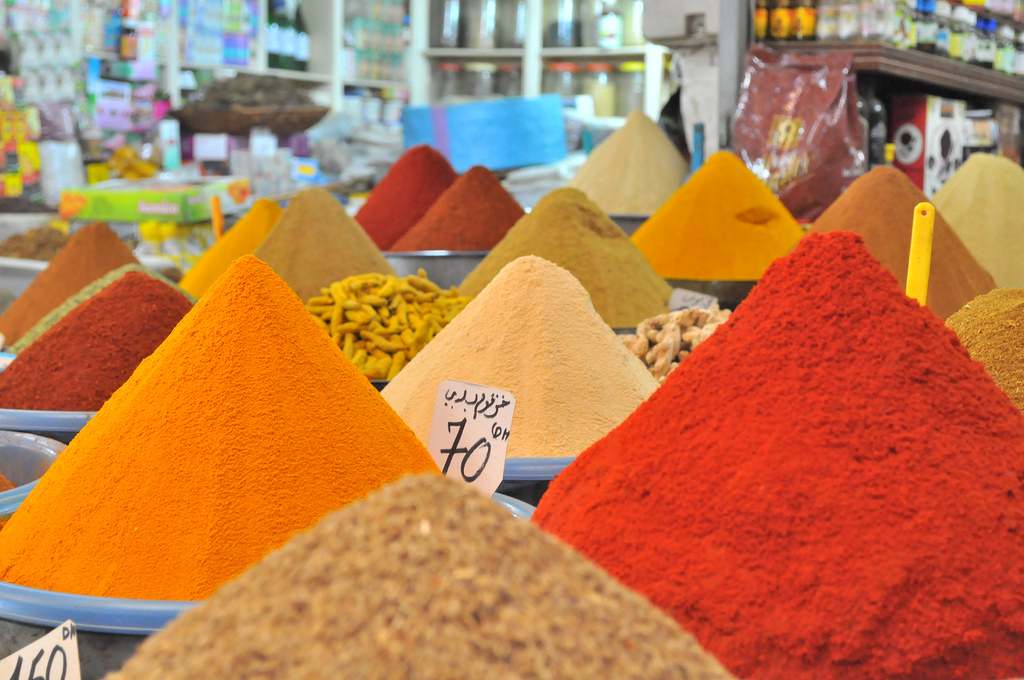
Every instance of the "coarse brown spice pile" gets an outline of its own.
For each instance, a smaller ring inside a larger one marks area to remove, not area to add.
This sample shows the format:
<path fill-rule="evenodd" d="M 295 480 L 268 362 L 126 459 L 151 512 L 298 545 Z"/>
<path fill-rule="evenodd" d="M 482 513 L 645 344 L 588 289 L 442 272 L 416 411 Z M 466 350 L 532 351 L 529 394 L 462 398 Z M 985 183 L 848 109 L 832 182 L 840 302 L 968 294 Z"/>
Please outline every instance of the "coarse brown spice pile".
<path fill-rule="evenodd" d="M 214 677 L 249 678 L 557 678 L 570 677 L 719 679 L 731 677 L 697 642 L 665 615 L 577 553 L 466 486 L 433 475 L 406 478 L 330 516 L 221 589 L 206 604 L 186 613 L 144 644 L 112 680 Z"/>
<path fill-rule="evenodd" d="M 992 378 L 1020 409 L 1024 411 L 1024 289 L 1006 289 L 994 290 L 971 301 L 948 319 L 947 325 L 955 331 L 961 342 L 973 358 L 983 364 Z"/>

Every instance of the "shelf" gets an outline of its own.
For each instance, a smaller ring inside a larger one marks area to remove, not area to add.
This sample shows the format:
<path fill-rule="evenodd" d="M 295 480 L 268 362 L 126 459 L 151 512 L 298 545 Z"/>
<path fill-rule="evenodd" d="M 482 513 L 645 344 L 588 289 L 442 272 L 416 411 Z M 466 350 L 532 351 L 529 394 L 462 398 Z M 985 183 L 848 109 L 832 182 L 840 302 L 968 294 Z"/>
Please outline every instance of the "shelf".
<path fill-rule="evenodd" d="M 361 87 L 375 89 L 408 89 L 408 84 L 404 81 L 398 81 L 360 78 L 348 78 L 342 77 L 342 82 L 344 86 L 355 87 Z"/>
<path fill-rule="evenodd" d="M 265 75 L 269 75 L 292 80 L 305 82 L 326 83 L 330 83 L 330 75 L 328 74 L 305 71 L 299 71 L 287 69 L 273 68 L 267 68 L 260 72 Z"/>
<path fill-rule="evenodd" d="M 958 92 L 968 96 L 988 98 L 1024 105 L 1024 79 L 977 66 L 958 62 L 945 57 L 914 50 L 904 50 L 876 43 L 826 41 L 813 43 L 767 43 L 772 47 L 783 50 L 794 51 L 834 50 L 851 52 L 854 58 L 853 67 L 856 72 L 876 73 L 930 85 Z"/>
<path fill-rule="evenodd" d="M 640 46 L 609 49 L 594 47 L 574 47 L 568 48 L 550 47 L 542 48 L 541 53 L 543 59 L 577 60 L 592 60 L 596 61 L 609 60 L 643 59 L 645 55 L 645 46 Z"/>
<path fill-rule="evenodd" d="M 467 48 L 429 48 L 424 52 L 428 58 L 435 59 L 462 60 L 518 60 L 523 58 L 524 50 L 520 48 L 497 48 L 489 49 Z"/>

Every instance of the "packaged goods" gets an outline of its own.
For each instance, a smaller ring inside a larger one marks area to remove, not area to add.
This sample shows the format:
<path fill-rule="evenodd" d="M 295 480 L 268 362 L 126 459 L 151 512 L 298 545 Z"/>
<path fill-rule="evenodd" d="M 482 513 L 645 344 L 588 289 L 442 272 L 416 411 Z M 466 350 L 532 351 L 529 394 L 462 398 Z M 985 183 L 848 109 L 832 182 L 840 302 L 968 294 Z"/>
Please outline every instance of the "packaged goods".
<path fill-rule="evenodd" d="M 629 351 L 642 360 L 656 379 L 662 381 L 702 342 L 709 338 L 714 331 L 729 318 L 730 310 L 720 310 L 716 304 L 709 309 L 689 308 L 672 312 L 647 319 L 637 326 L 636 333 L 622 336 L 622 341 Z"/>
<path fill-rule="evenodd" d="M 973 358 L 983 364 L 992 378 L 1020 409 L 1024 411 L 1024 289 L 996 289 L 974 299 L 947 320 L 947 324 L 955 331 L 961 342 Z"/>
<path fill-rule="evenodd" d="M 809 235 L 791 255 L 775 262 L 742 305 L 620 426 L 587 450 L 552 482 L 533 519 L 668 612 L 738 677 L 839 679 L 926 678 L 1010 678 L 1024 672 L 1024 542 L 1017 540 L 1024 516 L 1021 462 L 1024 458 L 1024 418 L 932 312 L 905 296 L 894 278 L 870 255 L 856 234 Z"/>

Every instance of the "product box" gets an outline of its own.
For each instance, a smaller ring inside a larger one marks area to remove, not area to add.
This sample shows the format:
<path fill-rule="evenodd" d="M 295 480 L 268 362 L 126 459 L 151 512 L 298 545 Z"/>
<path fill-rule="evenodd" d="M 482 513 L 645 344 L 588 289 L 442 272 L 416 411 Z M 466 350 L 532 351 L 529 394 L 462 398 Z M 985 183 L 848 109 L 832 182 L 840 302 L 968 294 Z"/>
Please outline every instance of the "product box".
<path fill-rule="evenodd" d="M 566 141 L 561 100 L 556 94 L 529 98 L 509 98 L 433 107 L 407 107 L 403 113 L 404 144 L 407 148 L 419 144 L 428 144 L 444 154 L 457 172 L 464 172 L 474 165 L 481 165 L 493 170 L 498 170 L 550 163 L 562 160 L 566 155 Z"/>
<path fill-rule="evenodd" d="M 210 200 L 214 195 L 220 198 L 222 213 L 229 214 L 241 211 L 252 193 L 248 177 L 216 177 L 184 181 L 153 179 L 140 181 L 114 180 L 61 192 L 60 211 L 62 219 L 87 220 L 118 222 L 140 222 L 150 220 L 181 223 L 201 222 L 210 218 Z"/>
<path fill-rule="evenodd" d="M 930 198 L 959 168 L 963 162 L 967 104 L 963 101 L 925 95 L 907 95 L 893 97 L 891 109 L 891 126 L 896 152 L 894 165 L 905 172 L 918 187 Z"/>

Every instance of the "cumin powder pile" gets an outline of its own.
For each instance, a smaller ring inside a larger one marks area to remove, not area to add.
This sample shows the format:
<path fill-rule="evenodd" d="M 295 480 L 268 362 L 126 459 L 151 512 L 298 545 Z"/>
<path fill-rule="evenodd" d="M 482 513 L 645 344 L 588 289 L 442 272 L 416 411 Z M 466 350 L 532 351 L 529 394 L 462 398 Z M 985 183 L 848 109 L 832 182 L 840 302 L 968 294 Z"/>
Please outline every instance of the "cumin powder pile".
<path fill-rule="evenodd" d="M 947 319 L 947 325 L 952 328 L 972 357 L 984 365 L 990 376 L 1020 409 L 1024 411 L 1024 289 L 996 289 L 974 299 Z"/>

